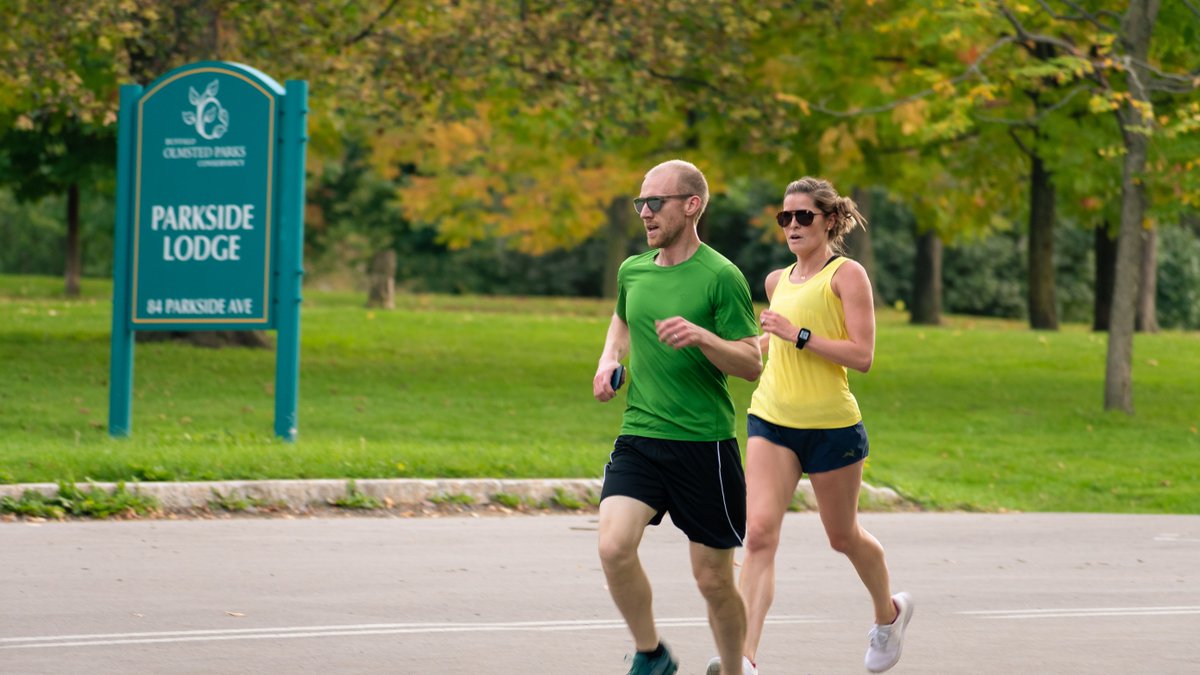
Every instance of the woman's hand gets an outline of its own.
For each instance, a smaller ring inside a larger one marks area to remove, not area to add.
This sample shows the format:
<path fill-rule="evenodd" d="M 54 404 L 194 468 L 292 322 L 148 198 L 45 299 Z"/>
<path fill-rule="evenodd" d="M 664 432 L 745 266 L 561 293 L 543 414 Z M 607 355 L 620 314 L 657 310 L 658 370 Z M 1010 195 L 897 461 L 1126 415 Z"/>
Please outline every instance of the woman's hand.
<path fill-rule="evenodd" d="M 763 311 L 761 315 L 760 323 L 764 331 L 768 333 L 773 334 L 788 342 L 795 342 L 799 333 L 800 329 L 783 316 L 768 309 Z"/>

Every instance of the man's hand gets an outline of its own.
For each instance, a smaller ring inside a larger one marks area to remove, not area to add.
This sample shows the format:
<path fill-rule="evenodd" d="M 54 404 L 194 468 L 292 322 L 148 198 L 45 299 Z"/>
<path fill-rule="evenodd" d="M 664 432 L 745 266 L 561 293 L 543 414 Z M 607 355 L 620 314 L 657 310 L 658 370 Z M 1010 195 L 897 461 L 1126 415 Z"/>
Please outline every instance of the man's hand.
<path fill-rule="evenodd" d="M 658 339 L 665 344 L 678 350 L 687 347 L 700 346 L 713 334 L 679 316 L 677 316 L 655 322 Z"/>
<path fill-rule="evenodd" d="M 593 381 L 593 392 L 594 398 L 600 402 L 607 402 L 617 395 L 611 384 L 612 375 L 619 365 L 618 361 L 612 360 L 600 362 Z"/>

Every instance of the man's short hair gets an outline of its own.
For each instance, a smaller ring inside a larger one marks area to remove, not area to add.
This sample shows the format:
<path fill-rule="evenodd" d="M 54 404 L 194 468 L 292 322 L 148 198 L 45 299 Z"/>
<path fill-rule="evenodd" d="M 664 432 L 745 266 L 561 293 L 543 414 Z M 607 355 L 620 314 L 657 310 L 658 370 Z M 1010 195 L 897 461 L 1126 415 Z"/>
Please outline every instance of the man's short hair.
<path fill-rule="evenodd" d="M 694 223 L 698 223 L 700 218 L 707 206 L 709 199 L 709 193 L 707 181 L 700 169 L 690 162 L 680 159 L 673 159 L 661 163 L 650 170 L 646 175 L 662 170 L 671 170 L 677 178 L 677 186 L 676 193 L 681 194 L 693 194 L 701 198 L 701 206 L 699 211 L 696 215 Z"/>

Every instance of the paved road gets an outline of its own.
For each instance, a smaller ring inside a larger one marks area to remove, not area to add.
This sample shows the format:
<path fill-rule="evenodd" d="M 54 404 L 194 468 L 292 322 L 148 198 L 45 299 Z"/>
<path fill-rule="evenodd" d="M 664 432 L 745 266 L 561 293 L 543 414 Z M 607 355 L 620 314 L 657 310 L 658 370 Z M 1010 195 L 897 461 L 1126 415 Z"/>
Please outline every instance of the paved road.
<path fill-rule="evenodd" d="M 0 524 L 0 673 L 526 673 L 535 675 L 620 674 L 630 641 L 607 595 L 596 557 L 594 516 L 547 516 L 411 519 L 361 518 Z M 898 673 L 1198 673 L 1200 664 L 1200 516 L 865 514 L 862 521 L 886 544 L 896 587 L 913 593 L 917 608 Z M 763 675 L 860 673 L 869 619 L 867 599 L 847 561 L 826 547 L 815 513 L 787 516 L 776 606 L 759 656 Z M 699 673 L 713 650 L 702 603 L 690 577 L 683 536 L 669 524 L 651 530 L 642 546 L 664 635 L 681 657 L 683 674 Z"/>

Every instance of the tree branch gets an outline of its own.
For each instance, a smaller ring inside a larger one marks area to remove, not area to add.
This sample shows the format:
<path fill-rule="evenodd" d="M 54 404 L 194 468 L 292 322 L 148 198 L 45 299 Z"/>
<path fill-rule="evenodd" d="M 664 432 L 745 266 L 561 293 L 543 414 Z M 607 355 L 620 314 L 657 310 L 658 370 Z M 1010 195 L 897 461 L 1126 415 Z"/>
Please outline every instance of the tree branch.
<path fill-rule="evenodd" d="M 840 118 L 845 118 L 871 115 L 892 110 L 911 102 L 925 98 L 936 93 L 936 89 L 929 88 L 887 103 L 865 108 L 861 108 L 845 111 L 832 110 L 819 103 L 805 102 L 810 108 L 827 115 Z M 983 81 L 988 80 L 979 67 L 997 50 L 1004 45 L 1017 41 L 1014 36 L 1005 36 L 989 47 L 962 73 L 949 81 L 951 85 L 956 85 L 974 76 L 978 76 Z"/>
<path fill-rule="evenodd" d="M 372 34 L 376 25 L 381 21 L 399 4 L 399 0 L 394 0 L 374 19 L 358 34 L 346 42 L 345 46 L 353 45 L 366 38 Z"/>
<path fill-rule="evenodd" d="M 1080 53 L 1079 49 L 1072 43 L 1049 35 L 1032 33 L 1027 30 L 1011 10 L 1001 1 L 997 3 L 1000 11 L 1017 33 L 1017 37 L 1022 41 L 1046 44 L 1058 47 L 1068 54 L 1075 57 L 1089 60 L 1086 55 Z M 1087 77 L 1103 87 L 1110 88 L 1108 83 L 1103 76 L 1100 70 L 1093 68 Z"/>
<path fill-rule="evenodd" d="M 681 75 L 673 75 L 666 73 L 662 73 L 650 67 L 646 67 L 646 72 L 653 77 L 677 84 L 681 84 L 688 85 L 703 89 L 706 89 L 718 94 L 725 94 L 722 90 L 708 81 Z"/>
<path fill-rule="evenodd" d="M 1078 50 L 1075 45 L 1062 39 L 1042 34 L 1037 34 L 1029 32 L 1011 10 L 1002 2 L 997 3 L 1001 13 L 1014 29 L 1021 41 L 1032 42 L 1053 45 L 1074 56 L 1079 56 Z"/>
<path fill-rule="evenodd" d="M 1187 93 L 1200 88 L 1200 73 L 1184 74 L 1167 73 L 1151 64 L 1131 56 L 1127 56 L 1122 59 L 1129 66 L 1136 66 L 1158 79 L 1162 84 L 1151 82 L 1145 84 L 1146 88 L 1153 91 L 1165 91 L 1173 93 Z"/>
<path fill-rule="evenodd" d="M 1031 158 L 1035 157 L 1034 151 L 1025 144 L 1019 137 L 1016 128 L 1010 128 L 1009 133 L 1020 150 L 1025 154 Z"/>
<path fill-rule="evenodd" d="M 1182 0 L 1183 4 L 1194 14 L 1200 19 L 1200 9 L 1197 5 L 1193 4 L 1192 0 Z"/>
<path fill-rule="evenodd" d="M 1049 107 L 1042 109 L 1032 117 L 1021 119 L 1010 119 L 978 115 L 977 119 L 983 122 L 1006 125 L 1012 127 L 1025 127 L 1036 128 L 1045 117 L 1064 106 L 1078 94 L 1089 89 L 1084 85 L 1078 85 L 1059 101 Z"/>
<path fill-rule="evenodd" d="M 900 154 L 931 149 L 946 145 L 953 145 L 976 137 L 980 134 L 975 129 L 952 137 L 937 140 L 929 142 L 924 142 L 916 145 L 894 146 L 879 146 L 874 149 L 875 154 Z"/>
<path fill-rule="evenodd" d="M 1103 23 L 1096 14 L 1090 13 L 1071 0 L 1062 0 L 1063 3 L 1079 13 L 1075 15 L 1061 15 L 1056 13 L 1045 0 L 1037 0 L 1038 4 L 1053 18 L 1057 20 L 1080 21 L 1086 21 L 1102 31 L 1113 33 L 1118 33 L 1117 29 Z M 1108 10 L 1102 10 L 1098 13 L 1119 20 L 1120 16 Z"/>

